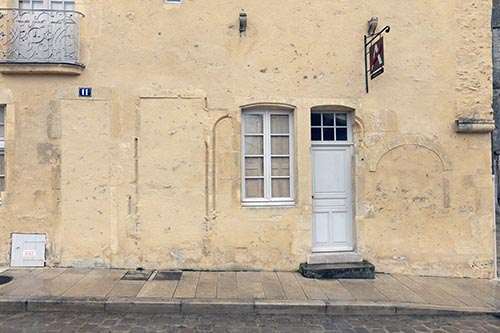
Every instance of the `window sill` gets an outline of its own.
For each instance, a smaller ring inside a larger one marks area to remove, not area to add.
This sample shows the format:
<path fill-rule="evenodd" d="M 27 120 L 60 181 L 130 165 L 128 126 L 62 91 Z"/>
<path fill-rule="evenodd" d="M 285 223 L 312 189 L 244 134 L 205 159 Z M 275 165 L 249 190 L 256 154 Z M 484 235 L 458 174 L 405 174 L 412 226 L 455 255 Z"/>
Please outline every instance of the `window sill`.
<path fill-rule="evenodd" d="M 5 75 L 14 74 L 46 74 L 69 75 L 79 75 L 82 73 L 85 66 L 81 64 L 61 63 L 18 63 L 20 62 L 12 63 L 3 62 L 5 63 L 0 63 L 0 73 Z"/>
<path fill-rule="evenodd" d="M 242 207 L 247 208 L 294 208 L 295 206 L 295 202 L 293 201 L 288 201 L 284 202 L 242 202 Z"/>

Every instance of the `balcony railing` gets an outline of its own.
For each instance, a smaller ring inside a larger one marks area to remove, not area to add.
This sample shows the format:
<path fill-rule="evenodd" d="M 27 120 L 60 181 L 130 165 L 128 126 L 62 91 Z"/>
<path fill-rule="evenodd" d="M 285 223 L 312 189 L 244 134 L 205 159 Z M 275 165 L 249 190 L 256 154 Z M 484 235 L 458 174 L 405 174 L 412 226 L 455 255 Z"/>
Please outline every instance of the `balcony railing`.
<path fill-rule="evenodd" d="M 1 8 L 0 13 L 0 63 L 29 64 L 66 64 L 84 67 L 80 60 L 80 21 L 84 14 L 76 11 L 60 10 L 31 10 L 7 8 Z"/>

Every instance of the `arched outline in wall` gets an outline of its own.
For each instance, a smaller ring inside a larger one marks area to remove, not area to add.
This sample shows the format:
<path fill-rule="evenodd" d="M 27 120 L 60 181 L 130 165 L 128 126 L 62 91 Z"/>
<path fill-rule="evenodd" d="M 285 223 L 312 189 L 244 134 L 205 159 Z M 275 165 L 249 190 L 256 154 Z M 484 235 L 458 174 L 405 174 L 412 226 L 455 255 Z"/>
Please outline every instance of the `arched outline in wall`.
<path fill-rule="evenodd" d="M 389 152 L 403 146 L 416 146 L 424 148 L 429 150 L 437 156 L 441 162 L 443 167 L 443 171 L 448 171 L 452 170 L 452 165 L 451 161 L 448 156 L 445 152 L 441 147 L 434 143 L 428 142 L 424 143 L 420 142 L 413 142 L 407 138 L 404 139 L 400 139 L 398 143 L 394 143 L 390 145 L 386 146 L 386 148 L 377 152 L 371 160 L 370 167 L 370 172 L 376 172 L 378 164 L 383 157 Z"/>
<path fill-rule="evenodd" d="M 359 133 L 360 133 L 359 137 L 359 141 L 364 148 L 365 146 L 365 128 L 363 120 L 358 116 L 356 114 L 353 119 L 353 136 L 355 132 L 354 130 L 355 126 L 359 127 Z"/>

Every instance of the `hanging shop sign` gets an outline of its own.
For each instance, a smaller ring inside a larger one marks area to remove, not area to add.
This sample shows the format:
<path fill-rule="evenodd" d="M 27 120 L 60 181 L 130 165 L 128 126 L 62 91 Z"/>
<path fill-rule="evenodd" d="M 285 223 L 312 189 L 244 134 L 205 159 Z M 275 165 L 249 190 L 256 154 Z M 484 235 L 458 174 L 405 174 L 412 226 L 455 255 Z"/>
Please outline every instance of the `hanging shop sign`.
<path fill-rule="evenodd" d="M 384 72 L 384 51 L 383 36 L 371 46 L 370 46 L 369 50 L 370 68 L 370 76 L 372 80 Z"/>
<path fill-rule="evenodd" d="M 377 33 L 370 36 L 364 36 L 365 62 L 365 76 L 366 92 L 369 93 L 369 80 L 372 80 L 384 73 L 384 40 L 382 36 L 383 32 L 388 33 L 391 27 L 387 26 L 384 29 Z"/>

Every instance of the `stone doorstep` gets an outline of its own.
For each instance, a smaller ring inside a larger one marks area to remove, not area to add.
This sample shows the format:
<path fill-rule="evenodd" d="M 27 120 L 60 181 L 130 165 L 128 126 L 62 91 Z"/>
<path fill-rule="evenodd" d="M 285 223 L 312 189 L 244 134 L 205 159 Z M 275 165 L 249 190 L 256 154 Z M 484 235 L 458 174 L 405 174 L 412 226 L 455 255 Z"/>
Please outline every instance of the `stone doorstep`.
<path fill-rule="evenodd" d="M 356 252 L 338 252 L 334 253 L 328 252 L 330 253 L 315 253 L 307 256 L 307 264 L 329 264 L 342 263 L 346 263 L 363 262 L 363 254 Z"/>
<path fill-rule="evenodd" d="M 300 273 L 306 278 L 323 279 L 375 279 L 375 266 L 366 261 L 362 262 L 348 263 L 324 264 L 308 264 L 304 263 L 300 264 L 299 269 Z"/>

